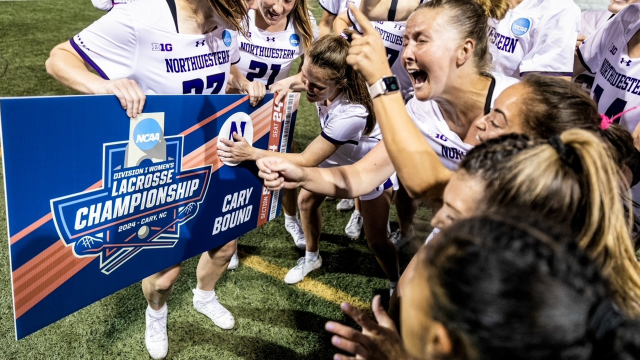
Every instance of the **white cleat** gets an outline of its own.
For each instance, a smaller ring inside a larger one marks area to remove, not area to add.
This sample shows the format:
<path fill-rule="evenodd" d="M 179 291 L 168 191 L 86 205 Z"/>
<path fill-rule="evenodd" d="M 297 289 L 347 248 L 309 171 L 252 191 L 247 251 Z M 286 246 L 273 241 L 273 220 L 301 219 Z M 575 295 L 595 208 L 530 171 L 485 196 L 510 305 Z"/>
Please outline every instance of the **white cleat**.
<path fill-rule="evenodd" d="M 231 329 L 235 326 L 235 320 L 233 316 L 218 300 L 217 296 L 214 294 L 212 299 L 206 301 L 202 301 L 196 300 L 195 294 L 195 289 L 191 291 L 194 292 L 193 304 L 195 309 L 199 312 L 205 315 L 211 319 L 215 325 L 221 328 L 226 330 Z"/>
<path fill-rule="evenodd" d="M 317 269 L 321 267 L 322 263 L 322 259 L 319 255 L 317 260 L 313 262 L 307 261 L 305 257 L 301 257 L 298 261 L 296 266 L 290 270 L 285 277 L 284 281 L 288 284 L 294 284 L 299 282 L 303 280 L 306 275 L 312 271 Z"/>
<path fill-rule="evenodd" d="M 355 202 L 354 199 L 343 199 L 336 205 L 336 209 L 340 211 L 348 211 L 352 210 L 355 206 Z"/>
<path fill-rule="evenodd" d="M 167 356 L 169 343 L 168 345 L 167 326 L 167 317 L 166 315 L 160 319 L 156 319 L 150 316 L 148 309 L 145 313 L 146 322 L 145 339 L 145 344 L 151 358 L 155 360 L 163 359 Z"/>
<path fill-rule="evenodd" d="M 296 246 L 301 249 L 306 249 L 306 239 L 301 226 L 300 220 L 296 218 L 294 221 L 285 221 L 285 227 L 292 237 Z"/>
<path fill-rule="evenodd" d="M 237 249 L 236 250 L 231 258 L 227 268 L 227 270 L 235 270 L 238 268 L 239 264 L 238 252 Z"/>
<path fill-rule="evenodd" d="M 360 213 L 354 212 L 351 216 L 349 221 L 345 228 L 345 232 L 347 236 L 354 240 L 359 238 L 360 236 L 363 224 L 363 219 Z"/>
<path fill-rule="evenodd" d="M 414 234 L 408 235 L 402 235 L 399 229 L 397 230 L 391 234 L 390 239 L 391 241 L 394 245 L 397 250 L 398 250 L 408 242 L 410 241 L 413 235 Z"/>

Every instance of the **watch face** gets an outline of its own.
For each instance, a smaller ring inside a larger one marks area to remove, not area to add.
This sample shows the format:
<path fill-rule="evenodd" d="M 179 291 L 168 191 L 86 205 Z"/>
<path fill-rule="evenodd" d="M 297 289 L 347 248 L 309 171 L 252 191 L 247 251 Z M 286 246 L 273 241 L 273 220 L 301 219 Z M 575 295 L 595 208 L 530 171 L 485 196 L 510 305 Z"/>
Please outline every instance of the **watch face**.
<path fill-rule="evenodd" d="M 387 92 L 391 92 L 400 90 L 400 86 L 398 81 L 396 77 L 395 76 L 391 76 L 389 77 L 385 77 L 382 79 L 386 88 Z"/>

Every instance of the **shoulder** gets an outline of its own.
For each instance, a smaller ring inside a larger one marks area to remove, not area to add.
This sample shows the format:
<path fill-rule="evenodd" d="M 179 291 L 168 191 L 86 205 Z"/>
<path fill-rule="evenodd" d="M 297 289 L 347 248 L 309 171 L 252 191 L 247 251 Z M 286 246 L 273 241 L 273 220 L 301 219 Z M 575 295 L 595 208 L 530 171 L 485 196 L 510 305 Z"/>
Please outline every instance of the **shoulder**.
<path fill-rule="evenodd" d="M 503 91 L 510 86 L 520 82 L 520 80 L 497 72 L 491 72 L 491 76 L 495 79 L 495 86 L 493 96 L 494 99 Z"/>
<path fill-rule="evenodd" d="M 166 1 L 164 0 L 141 0 L 127 3 L 126 5 L 116 6 L 113 9 L 108 15 L 114 12 L 121 14 L 125 14 L 132 19 L 133 22 L 143 24 L 153 28 L 175 32 L 175 27 L 171 13 Z"/>
<path fill-rule="evenodd" d="M 331 118 L 342 118 L 346 119 L 355 118 L 361 118 L 366 119 L 369 114 L 365 107 L 363 105 L 349 102 L 342 94 L 338 101 L 333 103 L 329 110 L 333 114 Z"/>
<path fill-rule="evenodd" d="M 604 24 L 606 23 L 613 14 L 606 10 L 588 10 L 581 13 L 581 21 L 580 34 L 587 36 Z"/>
<path fill-rule="evenodd" d="M 529 13 L 533 16 L 540 17 L 540 18 L 549 17 L 559 14 L 568 12 L 578 17 L 580 16 L 580 9 L 573 0 L 526 0 L 514 9 L 519 13 Z"/>
<path fill-rule="evenodd" d="M 637 26 L 638 23 L 640 23 L 640 4 L 636 3 L 628 6 L 619 12 L 611 21 L 621 24 L 624 28 L 628 29 Z M 638 30 L 639 29 L 634 29 L 634 32 Z"/>

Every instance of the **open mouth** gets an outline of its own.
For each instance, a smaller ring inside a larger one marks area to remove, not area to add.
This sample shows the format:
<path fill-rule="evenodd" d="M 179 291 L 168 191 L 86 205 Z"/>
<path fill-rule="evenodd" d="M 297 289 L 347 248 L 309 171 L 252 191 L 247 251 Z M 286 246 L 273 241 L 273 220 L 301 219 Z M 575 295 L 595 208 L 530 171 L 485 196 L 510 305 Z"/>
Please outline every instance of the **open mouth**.
<path fill-rule="evenodd" d="M 270 10 L 267 10 L 267 15 L 271 20 L 275 20 L 279 18 L 280 16 L 281 15 L 277 13 Z"/>
<path fill-rule="evenodd" d="M 409 71 L 408 71 L 413 81 L 414 86 L 419 86 L 423 84 L 427 81 L 428 77 L 428 76 L 427 72 L 420 70 L 411 70 Z"/>

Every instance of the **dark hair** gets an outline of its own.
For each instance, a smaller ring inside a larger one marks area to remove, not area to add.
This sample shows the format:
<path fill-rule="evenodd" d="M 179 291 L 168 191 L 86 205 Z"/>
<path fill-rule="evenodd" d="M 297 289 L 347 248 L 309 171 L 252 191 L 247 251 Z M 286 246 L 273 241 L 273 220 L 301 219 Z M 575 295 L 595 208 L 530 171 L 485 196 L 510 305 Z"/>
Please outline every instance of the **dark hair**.
<path fill-rule="evenodd" d="M 603 142 L 594 135 L 583 130 L 574 129 L 566 131 L 559 137 L 553 137 L 555 143 L 560 142 L 567 154 L 563 155 L 547 140 L 539 139 L 533 140 L 525 135 L 512 134 L 487 141 L 468 152 L 459 167 L 470 174 L 477 176 L 485 182 L 485 191 L 478 210 L 485 213 L 496 211 L 506 206 L 533 211 L 547 218 L 549 222 L 567 224 L 573 232 L 580 247 L 588 253 L 612 281 L 615 301 L 625 312 L 634 316 L 640 315 L 640 267 L 635 257 L 629 228 L 621 196 L 620 172 L 613 164 Z"/>
<path fill-rule="evenodd" d="M 597 105 L 593 99 L 578 85 L 557 77 L 529 74 L 521 79 L 520 83 L 526 87 L 528 91 L 526 96 L 527 100 L 522 102 L 523 112 L 523 130 L 528 135 L 544 139 L 548 139 L 565 131 L 572 128 L 578 128 L 593 132 L 599 132 L 600 118 Z"/>
<path fill-rule="evenodd" d="M 365 79 L 347 63 L 346 59 L 349 51 L 350 44 L 346 39 L 339 35 L 326 35 L 314 42 L 308 51 L 305 60 L 313 65 L 326 70 L 331 75 L 329 79 L 337 82 L 348 101 L 355 104 L 359 104 L 364 106 L 368 112 L 366 125 L 364 130 L 364 134 L 368 134 L 375 128 L 376 122 L 372 100 Z"/>
<path fill-rule="evenodd" d="M 489 32 L 488 17 L 500 19 L 505 15 L 508 10 L 508 5 L 506 0 L 480 0 L 476 1 L 470 0 L 433 0 L 422 4 L 417 8 L 416 12 L 421 9 L 438 9 L 442 8 L 447 10 L 448 22 L 452 31 L 456 31 L 460 34 L 462 39 L 472 39 L 475 44 L 473 56 L 475 60 L 477 69 L 480 74 L 485 74 L 490 71 L 492 58 L 488 46 L 488 36 Z"/>
<path fill-rule="evenodd" d="M 420 255 L 427 270 L 427 283 L 431 301 L 429 311 L 433 318 L 444 325 L 452 341 L 453 354 L 446 359 L 529 360 L 634 360 L 640 352 L 640 324 L 619 313 L 607 295 L 607 286 L 594 263 L 578 249 L 570 235 L 531 214 L 523 213 L 521 208 L 517 218 L 495 215 L 478 217 L 460 221 L 442 232 L 441 237 L 430 243 Z"/>

